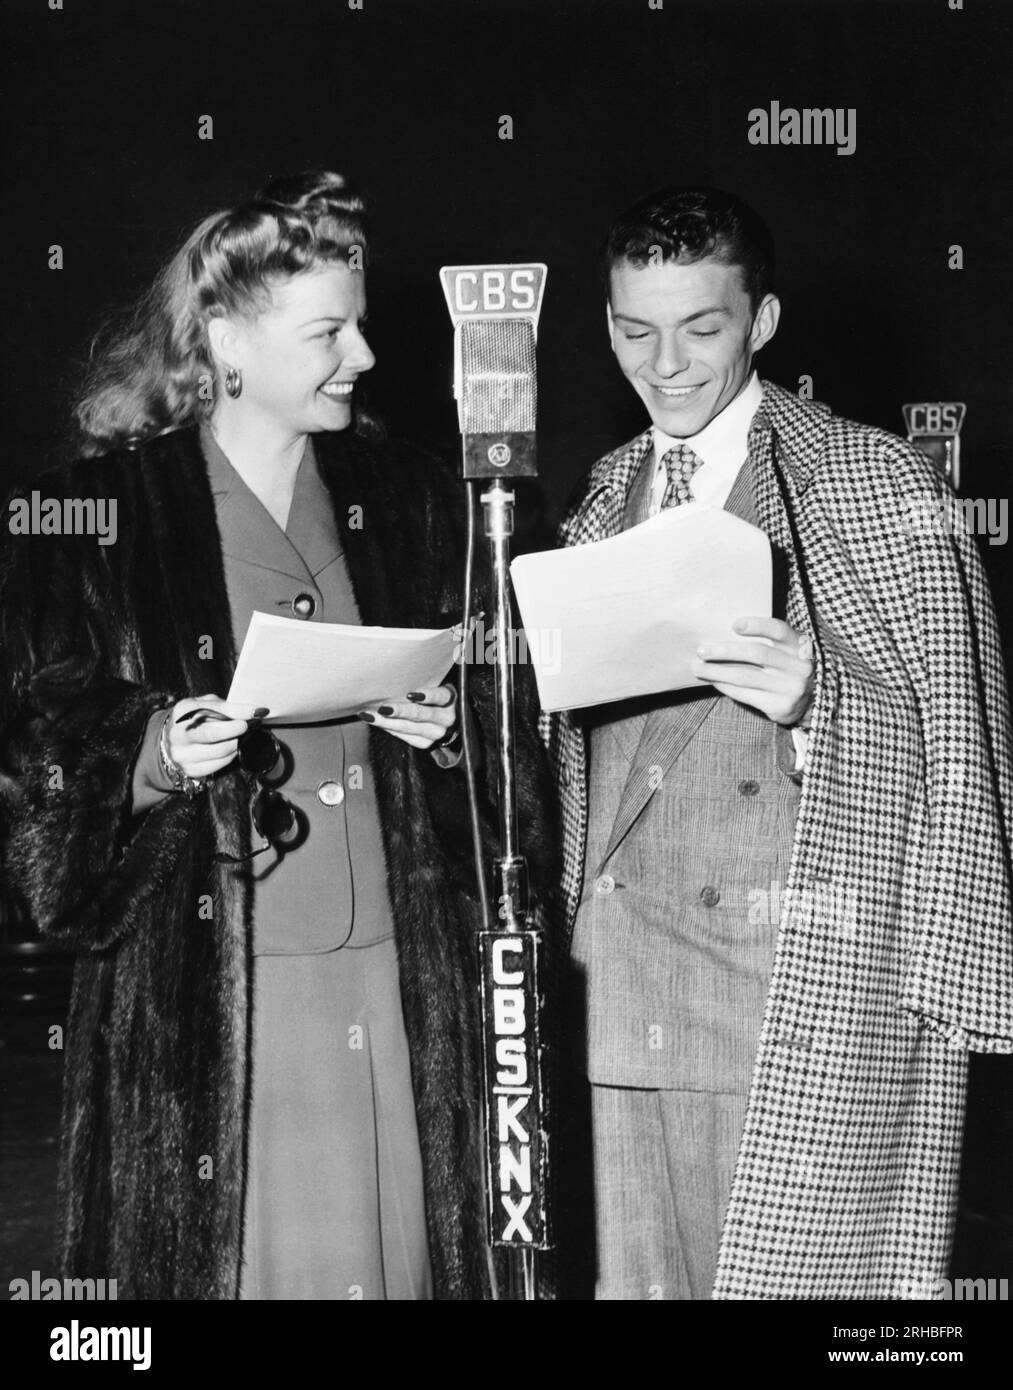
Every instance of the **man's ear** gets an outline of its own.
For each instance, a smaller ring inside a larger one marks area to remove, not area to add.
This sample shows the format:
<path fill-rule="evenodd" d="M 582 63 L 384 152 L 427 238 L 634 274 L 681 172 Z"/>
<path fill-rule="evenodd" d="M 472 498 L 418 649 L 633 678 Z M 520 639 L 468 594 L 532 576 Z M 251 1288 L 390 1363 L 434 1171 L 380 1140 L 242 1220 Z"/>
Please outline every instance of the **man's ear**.
<path fill-rule="evenodd" d="M 754 317 L 750 339 L 751 348 L 754 353 L 758 351 L 770 341 L 776 332 L 780 317 L 781 308 L 779 299 L 773 294 L 768 294 L 762 301 Z"/>

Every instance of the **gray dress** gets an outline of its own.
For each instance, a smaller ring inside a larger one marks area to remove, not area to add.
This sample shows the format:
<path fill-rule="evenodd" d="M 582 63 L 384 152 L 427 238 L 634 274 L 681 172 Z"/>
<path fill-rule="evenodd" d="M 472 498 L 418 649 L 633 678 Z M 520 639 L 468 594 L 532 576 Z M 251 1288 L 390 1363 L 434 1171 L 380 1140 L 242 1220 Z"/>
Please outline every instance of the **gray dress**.
<path fill-rule="evenodd" d="M 272 726 L 289 757 L 289 772 L 278 788 L 296 806 L 308 831 L 301 845 L 281 856 L 272 848 L 254 859 L 252 1087 L 240 1297 L 244 1299 L 427 1299 L 431 1294 L 420 1154 L 382 841 L 365 725 L 355 718 L 310 726 Z M 299 468 L 285 531 L 240 478 L 205 427 L 201 432 L 223 549 L 225 576 L 238 652 L 254 609 L 313 621 L 360 622 L 327 492 L 309 442 Z"/>

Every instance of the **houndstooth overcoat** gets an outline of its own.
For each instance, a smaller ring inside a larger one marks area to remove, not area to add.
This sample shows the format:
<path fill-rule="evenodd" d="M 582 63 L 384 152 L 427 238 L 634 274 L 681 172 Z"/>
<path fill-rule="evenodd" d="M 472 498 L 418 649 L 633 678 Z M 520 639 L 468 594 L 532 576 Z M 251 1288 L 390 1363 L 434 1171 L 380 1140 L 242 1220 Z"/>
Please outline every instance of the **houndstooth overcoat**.
<path fill-rule="evenodd" d="M 779 906 L 776 955 L 720 1251 L 714 1299 L 926 1298 L 940 1296 L 951 1244 L 961 1153 L 968 1053 L 1013 1051 L 1013 872 L 1009 853 L 1013 774 L 1008 706 L 993 612 L 973 539 L 940 521 L 948 488 L 925 457 L 897 437 L 833 415 L 767 382 L 749 442 L 758 521 L 788 565 L 787 621 L 815 641 L 816 695 L 790 868 Z M 564 804 L 564 907 L 571 929 L 581 889 L 587 825 L 587 748 L 579 726 L 566 713 L 541 718 Z M 563 544 L 586 544 L 620 531 L 627 490 L 652 441 L 649 431 L 595 464 L 560 533 Z"/>

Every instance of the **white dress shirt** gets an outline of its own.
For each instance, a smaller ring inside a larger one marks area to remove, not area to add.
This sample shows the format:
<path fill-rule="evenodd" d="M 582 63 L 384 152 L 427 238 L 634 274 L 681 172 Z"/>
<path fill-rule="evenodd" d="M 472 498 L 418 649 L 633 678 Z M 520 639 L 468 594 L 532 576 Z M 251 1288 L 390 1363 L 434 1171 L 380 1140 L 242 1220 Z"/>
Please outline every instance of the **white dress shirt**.
<path fill-rule="evenodd" d="M 751 423 L 762 398 L 762 388 L 755 370 L 744 389 L 697 434 L 680 440 L 670 436 L 653 426 L 655 471 L 652 483 L 651 514 L 660 512 L 668 481 L 667 469 L 663 463 L 664 453 L 677 444 L 687 445 L 702 461 L 688 483 L 693 501 L 719 508 L 724 507 L 738 474 L 748 455 L 748 435 Z M 795 770 L 800 771 L 803 766 L 808 737 L 804 730 L 792 728 L 791 733 L 796 752 Z"/>

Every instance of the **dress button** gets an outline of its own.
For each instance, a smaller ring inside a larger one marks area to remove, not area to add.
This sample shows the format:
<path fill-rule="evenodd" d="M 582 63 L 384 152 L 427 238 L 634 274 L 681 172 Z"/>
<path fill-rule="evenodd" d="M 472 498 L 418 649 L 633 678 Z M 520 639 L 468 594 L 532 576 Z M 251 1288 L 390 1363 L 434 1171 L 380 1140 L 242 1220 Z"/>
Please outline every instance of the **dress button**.
<path fill-rule="evenodd" d="M 298 618 L 310 618 L 314 615 L 317 605 L 313 595 L 304 592 L 296 595 L 291 602 L 292 611 Z"/>
<path fill-rule="evenodd" d="M 741 795 L 746 796 L 753 796 L 759 793 L 760 786 L 758 781 L 751 779 L 742 780 L 738 785 L 738 790 Z"/>
<path fill-rule="evenodd" d="M 615 888 L 615 881 L 612 876 L 607 874 L 599 877 L 596 882 L 595 887 L 597 892 L 603 894 L 611 894 Z"/>
<path fill-rule="evenodd" d="M 344 799 L 344 789 L 340 782 L 332 780 L 325 780 L 319 784 L 316 790 L 317 799 L 325 806 L 332 807 L 340 805 Z"/>
<path fill-rule="evenodd" d="M 720 892 L 714 886 L 705 886 L 700 893 L 700 899 L 706 907 L 713 907 L 720 901 Z"/>

